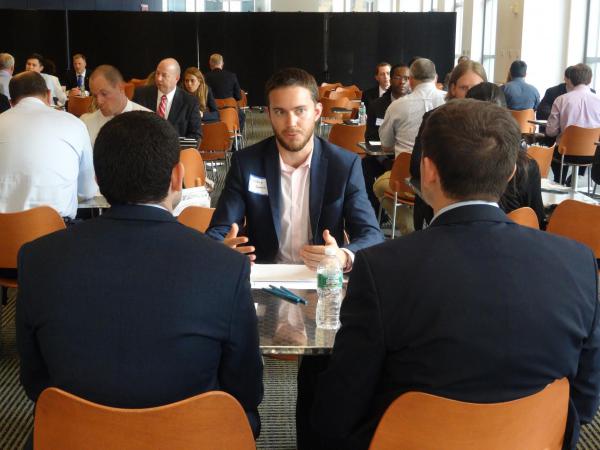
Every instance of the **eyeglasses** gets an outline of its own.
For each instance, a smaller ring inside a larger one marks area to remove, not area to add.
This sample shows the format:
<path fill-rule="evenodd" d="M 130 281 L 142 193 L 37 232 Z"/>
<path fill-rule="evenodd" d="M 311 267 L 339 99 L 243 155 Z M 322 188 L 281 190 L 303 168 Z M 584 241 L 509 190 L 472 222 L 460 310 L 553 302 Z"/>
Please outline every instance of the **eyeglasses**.
<path fill-rule="evenodd" d="M 397 80 L 408 81 L 409 79 L 409 77 L 407 76 L 393 76 L 392 78 L 393 80 Z"/>

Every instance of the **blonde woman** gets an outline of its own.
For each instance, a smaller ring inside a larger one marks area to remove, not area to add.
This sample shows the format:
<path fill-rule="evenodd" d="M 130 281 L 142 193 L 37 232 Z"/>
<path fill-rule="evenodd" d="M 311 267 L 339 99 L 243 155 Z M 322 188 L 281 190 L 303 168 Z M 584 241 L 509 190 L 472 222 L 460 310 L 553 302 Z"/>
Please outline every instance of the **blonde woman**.
<path fill-rule="evenodd" d="M 219 119 L 218 109 L 211 90 L 205 82 L 202 72 L 197 67 L 190 67 L 185 70 L 183 78 L 183 88 L 190 94 L 198 98 L 200 113 L 203 122 L 211 122 L 218 121 Z"/>

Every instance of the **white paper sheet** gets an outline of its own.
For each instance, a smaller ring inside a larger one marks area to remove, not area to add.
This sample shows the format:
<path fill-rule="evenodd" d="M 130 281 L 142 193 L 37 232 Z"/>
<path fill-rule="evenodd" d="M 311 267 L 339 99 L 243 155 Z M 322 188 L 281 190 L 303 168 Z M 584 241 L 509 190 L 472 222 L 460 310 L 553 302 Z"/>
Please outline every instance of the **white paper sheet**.
<path fill-rule="evenodd" d="M 283 286 L 290 289 L 316 289 L 316 273 L 304 265 L 286 264 L 253 264 L 251 271 L 251 287 L 257 289 L 267 287 L 271 284 L 278 286 Z"/>
<path fill-rule="evenodd" d="M 182 190 L 182 199 L 173 212 L 173 214 L 176 218 L 187 206 L 193 206 L 210 207 L 210 196 L 205 186 L 196 187 Z"/>
<path fill-rule="evenodd" d="M 381 142 L 379 141 L 369 141 L 369 145 L 374 146 L 380 146 L 381 144 Z"/>

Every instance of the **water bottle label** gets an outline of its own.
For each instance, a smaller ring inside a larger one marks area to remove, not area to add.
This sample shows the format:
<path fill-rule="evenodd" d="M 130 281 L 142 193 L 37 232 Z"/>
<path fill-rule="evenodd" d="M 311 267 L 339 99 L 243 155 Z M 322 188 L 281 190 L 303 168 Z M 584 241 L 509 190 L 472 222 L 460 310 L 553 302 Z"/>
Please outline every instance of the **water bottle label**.
<path fill-rule="evenodd" d="M 319 273 L 317 276 L 317 284 L 319 289 L 341 288 L 343 284 L 343 273 L 330 273 L 332 274 Z"/>

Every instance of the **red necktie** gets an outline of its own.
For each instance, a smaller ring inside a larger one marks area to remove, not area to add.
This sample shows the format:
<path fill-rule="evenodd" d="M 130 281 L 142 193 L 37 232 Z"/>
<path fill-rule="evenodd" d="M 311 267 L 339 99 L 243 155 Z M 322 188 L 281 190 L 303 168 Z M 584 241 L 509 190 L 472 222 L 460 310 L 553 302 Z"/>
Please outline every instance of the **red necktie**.
<path fill-rule="evenodd" d="M 166 112 L 167 100 L 167 96 L 163 94 L 161 98 L 160 104 L 158 108 L 157 114 L 162 118 L 166 118 Z"/>

